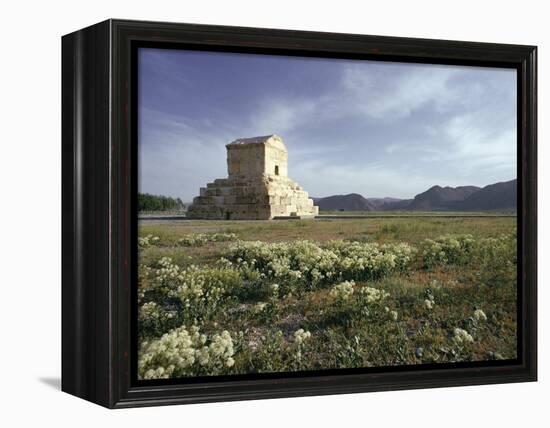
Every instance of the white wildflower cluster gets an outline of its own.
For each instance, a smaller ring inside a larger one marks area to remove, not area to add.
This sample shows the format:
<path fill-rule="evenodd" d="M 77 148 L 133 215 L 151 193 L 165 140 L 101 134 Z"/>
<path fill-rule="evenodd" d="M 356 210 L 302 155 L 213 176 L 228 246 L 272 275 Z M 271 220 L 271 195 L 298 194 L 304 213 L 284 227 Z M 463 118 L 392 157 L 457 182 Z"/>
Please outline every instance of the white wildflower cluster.
<path fill-rule="evenodd" d="M 200 333 L 200 329 L 195 326 L 188 329 L 182 326 L 167 333 L 157 340 L 142 343 L 139 353 L 138 364 L 139 379 L 162 379 L 202 374 L 219 374 L 225 372 L 234 365 L 234 345 L 229 331 L 224 331 L 220 334 L 215 334 L 210 338 L 206 335 Z"/>
<path fill-rule="evenodd" d="M 279 289 L 279 285 L 277 284 L 270 284 L 268 287 L 269 293 L 274 297 L 276 297 L 278 294 Z"/>
<path fill-rule="evenodd" d="M 233 270 L 212 268 L 200 269 L 194 266 L 192 266 L 182 271 L 182 278 L 178 286 L 171 294 L 180 300 L 186 310 L 199 316 L 204 317 L 217 308 L 230 289 L 236 287 L 240 282 L 240 276 L 238 272 Z"/>
<path fill-rule="evenodd" d="M 252 311 L 257 314 L 263 312 L 267 305 L 267 303 L 265 302 L 258 302 L 252 307 Z"/>
<path fill-rule="evenodd" d="M 468 343 L 472 343 L 474 340 L 472 336 L 465 330 L 460 328 L 455 328 L 453 331 L 453 340 L 458 344 Z"/>
<path fill-rule="evenodd" d="M 396 270 L 402 272 L 406 272 L 411 266 L 411 265 L 415 260 L 417 253 L 417 249 L 409 244 L 401 242 L 402 243 L 386 244 L 382 245 L 381 248 L 383 252 L 393 254 L 395 257 L 394 261 Z"/>
<path fill-rule="evenodd" d="M 150 277 L 152 270 L 150 267 L 144 264 L 140 263 L 138 266 L 138 303 L 141 303 L 145 296 L 146 291 L 149 289 L 150 285 L 149 277 Z"/>
<path fill-rule="evenodd" d="M 181 302 L 187 319 L 198 318 L 204 318 L 216 310 L 230 289 L 238 286 L 241 282 L 240 274 L 236 269 L 214 268 L 199 268 L 193 265 L 182 269 L 169 258 L 164 256 L 158 263 L 158 268 L 152 281 L 152 288 L 160 291 L 168 297 L 178 298 Z"/>
<path fill-rule="evenodd" d="M 234 347 L 233 342 L 231 336 L 228 331 L 224 330 L 221 334 L 214 335 L 209 346 L 208 347 L 204 346 L 202 349 L 204 352 L 207 348 L 211 358 L 216 358 L 221 359 L 224 363 L 226 367 L 232 367 L 235 361 L 232 357 L 234 354 Z M 205 365 L 209 363 L 209 361 L 205 362 L 207 363 L 201 365 Z"/>
<path fill-rule="evenodd" d="M 302 352 L 304 349 L 304 342 L 311 340 L 311 333 L 308 331 L 301 328 L 294 332 L 293 337 L 294 339 L 293 356 L 295 363 L 294 368 L 295 370 L 299 369 L 302 364 Z"/>
<path fill-rule="evenodd" d="M 483 310 L 479 309 L 476 309 L 478 310 L 475 310 L 473 315 L 476 320 L 479 321 L 487 321 L 487 316 Z"/>
<path fill-rule="evenodd" d="M 337 254 L 339 262 L 337 266 L 344 276 L 359 280 L 376 279 L 396 271 L 404 271 L 408 269 L 413 261 L 417 250 L 412 246 L 406 243 L 390 244 L 380 245 L 376 243 L 355 242 L 351 242 L 340 240 L 330 241 L 324 245 L 325 249 L 333 251 Z"/>
<path fill-rule="evenodd" d="M 166 311 L 155 302 L 151 301 L 143 304 L 139 307 L 138 316 L 140 322 L 164 322 L 168 320 L 173 319 L 176 315 L 176 311 Z"/>
<path fill-rule="evenodd" d="M 336 299 L 341 301 L 345 301 L 349 299 L 353 295 L 355 282 L 353 281 L 345 281 L 332 287 L 329 293 L 330 296 Z"/>
<path fill-rule="evenodd" d="M 205 245 L 210 242 L 216 242 L 233 241 L 237 240 L 237 235 L 234 233 L 198 233 L 196 234 L 188 235 L 178 240 L 178 244 L 182 246 L 201 246 Z"/>
<path fill-rule="evenodd" d="M 472 252 L 476 242 L 470 234 L 462 235 L 450 235 L 442 236 L 434 240 L 430 239 L 424 240 L 422 244 L 422 252 L 424 264 L 427 269 L 437 265 L 450 264 L 463 264 L 467 262 Z"/>
<path fill-rule="evenodd" d="M 389 312 L 389 318 L 394 321 L 397 321 L 398 317 L 398 312 L 394 310 L 390 311 Z"/>
<path fill-rule="evenodd" d="M 380 302 L 387 298 L 390 294 L 381 289 L 377 289 L 373 287 L 364 286 L 360 288 L 358 292 L 362 299 L 366 304 L 372 304 L 370 303 Z"/>
<path fill-rule="evenodd" d="M 424 308 L 428 310 L 432 310 L 434 307 L 435 303 L 433 295 L 429 295 L 429 297 L 428 298 L 424 300 L 423 304 Z"/>
<path fill-rule="evenodd" d="M 156 244 L 160 241 L 160 237 L 149 234 L 144 237 L 138 237 L 138 247 L 141 248 L 146 248 Z"/>
<path fill-rule="evenodd" d="M 159 298 L 161 296 L 168 297 L 171 291 L 177 287 L 179 276 L 181 273 L 180 267 L 173 263 L 171 258 L 167 257 L 163 257 L 151 267 L 144 264 L 139 264 L 138 269 L 138 302 L 142 302 L 144 300 L 147 293 L 154 293 Z"/>
<path fill-rule="evenodd" d="M 276 243 L 252 242 L 239 242 L 231 246 L 223 259 L 226 265 L 236 266 L 240 269 L 255 270 L 266 278 L 275 280 L 284 284 L 300 284 L 310 288 L 314 288 L 323 283 L 332 283 L 345 280 L 364 280 L 378 278 L 397 270 L 404 270 L 408 268 L 413 260 L 416 250 L 408 244 L 385 245 L 381 246 L 375 243 L 353 242 L 338 240 L 320 244 L 304 240 L 299 240 L 288 242 Z"/>
<path fill-rule="evenodd" d="M 156 264 L 156 269 L 149 269 L 149 283 L 148 290 L 157 292 L 163 295 L 168 295 L 171 291 L 176 289 L 179 283 L 183 278 L 181 269 L 178 265 L 174 263 L 170 257 L 162 257 Z"/>
<path fill-rule="evenodd" d="M 297 330 L 296 330 L 293 335 L 294 339 L 294 342 L 299 345 L 303 343 L 311 338 L 311 333 L 301 328 Z"/>
<path fill-rule="evenodd" d="M 517 263 L 517 230 L 513 234 L 505 234 L 498 237 L 480 239 L 476 248 L 475 259 L 481 262 L 482 265 L 489 271 L 495 271 L 504 268 L 511 268 L 515 270 L 515 267 Z"/>
<path fill-rule="evenodd" d="M 449 264 L 456 265 L 465 265 L 471 263 L 477 264 L 482 272 L 493 272 L 502 269 L 514 269 L 517 262 L 517 241 L 516 232 L 509 234 L 505 234 L 498 237 L 482 238 L 476 240 L 470 234 L 460 235 L 448 235 L 442 236 L 434 240 L 428 239 L 424 240 L 421 245 L 423 262 L 425 268 L 432 268 L 437 266 Z"/>

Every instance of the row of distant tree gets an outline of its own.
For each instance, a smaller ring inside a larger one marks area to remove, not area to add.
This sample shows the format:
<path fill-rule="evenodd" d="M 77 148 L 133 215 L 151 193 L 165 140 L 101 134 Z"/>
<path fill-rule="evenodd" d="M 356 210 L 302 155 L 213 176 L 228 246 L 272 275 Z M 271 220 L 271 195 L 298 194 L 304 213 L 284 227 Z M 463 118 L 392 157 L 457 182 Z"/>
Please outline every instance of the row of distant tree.
<path fill-rule="evenodd" d="M 184 210 L 184 204 L 180 198 L 175 198 L 159 195 L 154 195 L 146 193 L 138 193 L 138 211 L 159 211 Z"/>

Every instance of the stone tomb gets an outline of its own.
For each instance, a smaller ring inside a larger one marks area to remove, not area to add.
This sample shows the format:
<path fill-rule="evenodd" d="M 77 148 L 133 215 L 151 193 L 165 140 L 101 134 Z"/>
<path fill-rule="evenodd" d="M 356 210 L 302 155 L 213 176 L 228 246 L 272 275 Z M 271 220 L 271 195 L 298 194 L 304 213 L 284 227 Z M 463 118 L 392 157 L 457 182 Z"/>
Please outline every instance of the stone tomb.
<path fill-rule="evenodd" d="M 288 152 L 281 138 L 276 135 L 238 139 L 227 145 L 228 178 L 217 179 L 200 189 L 200 196 L 195 197 L 186 217 L 206 219 L 244 219 L 248 220 L 269 219 L 276 217 L 312 217 L 318 214 L 318 209 L 303 188 L 288 177 Z"/>

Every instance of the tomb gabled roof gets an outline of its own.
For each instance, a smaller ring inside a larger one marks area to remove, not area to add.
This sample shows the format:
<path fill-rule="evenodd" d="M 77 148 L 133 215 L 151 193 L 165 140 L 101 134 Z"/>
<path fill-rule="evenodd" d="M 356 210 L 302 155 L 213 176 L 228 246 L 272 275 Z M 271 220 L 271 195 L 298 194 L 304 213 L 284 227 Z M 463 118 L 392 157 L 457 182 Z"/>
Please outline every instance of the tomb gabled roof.
<path fill-rule="evenodd" d="M 287 150 L 282 140 L 279 136 L 275 134 L 270 135 L 253 137 L 245 138 L 241 138 L 237 139 L 230 143 L 225 146 L 228 148 L 232 148 L 248 146 L 255 145 L 269 145 L 286 151 Z"/>

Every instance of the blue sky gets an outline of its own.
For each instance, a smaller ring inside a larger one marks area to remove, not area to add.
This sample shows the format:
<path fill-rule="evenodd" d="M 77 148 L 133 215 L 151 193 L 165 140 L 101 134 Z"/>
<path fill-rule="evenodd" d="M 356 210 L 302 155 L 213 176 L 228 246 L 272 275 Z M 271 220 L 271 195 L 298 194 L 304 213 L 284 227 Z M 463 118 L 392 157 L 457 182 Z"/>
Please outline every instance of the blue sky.
<path fill-rule="evenodd" d="M 516 71 L 507 69 L 308 58 L 141 48 L 139 54 L 139 151 L 139 191 L 178 197 L 189 202 L 207 182 L 227 176 L 225 145 L 235 139 L 276 133 L 283 138 L 289 153 L 289 176 L 300 184 L 313 196 L 319 197 L 337 194 L 359 193 L 367 197 L 387 196 L 409 198 L 433 186 L 484 185 L 516 178 Z"/>

